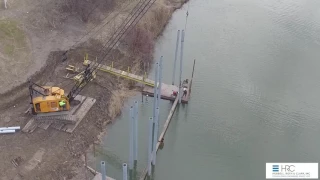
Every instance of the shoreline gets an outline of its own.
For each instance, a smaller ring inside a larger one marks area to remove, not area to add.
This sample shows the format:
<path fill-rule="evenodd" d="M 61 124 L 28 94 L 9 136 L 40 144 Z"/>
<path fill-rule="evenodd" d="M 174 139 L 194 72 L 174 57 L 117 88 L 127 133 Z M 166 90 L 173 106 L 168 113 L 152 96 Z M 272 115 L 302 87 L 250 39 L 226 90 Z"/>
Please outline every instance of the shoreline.
<path fill-rule="evenodd" d="M 93 143 L 95 144 L 90 144 L 88 148 L 86 150 L 87 154 L 90 150 L 92 150 L 94 145 L 100 145 L 102 142 L 102 138 L 106 136 L 107 136 L 107 131 L 108 125 L 113 123 L 113 121 L 119 117 L 117 115 L 111 122 L 106 124 L 105 126 L 106 126 L 97 136 L 98 140 Z M 162 34 L 166 27 L 170 21 L 174 12 L 177 10 L 181 9 L 184 5 L 190 1 L 191 0 L 184 0 L 184 1 L 181 5 L 174 7 L 171 13 L 169 18 L 163 25 L 161 30 L 160 31 L 160 32 L 153 41 L 154 44 Z M 85 177 L 85 176 L 84 172 L 87 171 L 89 169 L 86 167 L 82 168 L 82 167 L 78 169 L 77 177 L 76 175 L 72 180 L 76 180 L 80 178 L 78 177 Z M 133 95 L 126 98 L 125 97 L 125 101 L 121 108 L 121 112 L 123 107 L 123 105 L 128 102 L 127 101 L 128 99 L 133 97 L 139 93 L 137 89 L 133 90 L 129 90 L 129 91 L 133 91 L 134 94 Z M 86 158 L 84 157 L 87 155 L 82 155 L 81 158 L 83 162 L 84 166 L 86 166 L 85 161 Z M 149 71 L 152 67 L 151 65 L 147 71 L 147 75 L 149 75 Z M 98 170 L 91 167 L 87 165 L 88 167 L 94 169 L 95 171 L 99 171 Z M 153 60 L 152 58 L 150 62 L 147 62 L 153 64 Z M 86 170 L 85 171 L 81 171 L 81 169 L 84 170 Z M 91 173 L 92 173 L 90 170 L 88 171 Z M 153 50 L 154 52 L 154 47 Z"/>
<path fill-rule="evenodd" d="M 190 1 L 191 0 L 182 0 L 184 1 L 181 5 L 174 7 L 173 8 L 172 13 L 171 11 L 170 18 L 165 22 L 167 23 L 163 24 L 163 28 L 160 30 L 160 34 L 157 35 L 156 39 L 154 39 L 154 44 L 162 34 L 167 25 L 170 21 L 172 16 L 175 11 L 181 9 L 184 5 Z M 119 117 L 117 115 L 111 122 L 106 124 L 106 126 L 103 130 L 102 132 L 101 132 L 97 135 L 98 139 L 96 142 L 93 142 L 97 145 L 98 145 L 102 143 L 101 140 L 106 134 L 107 132 L 107 127 L 110 123 L 111 125 L 115 119 Z M 139 93 L 139 90 L 135 89 L 136 90 L 128 90 L 133 92 L 133 95 L 126 98 L 125 101 L 126 101 L 130 98 L 134 97 L 135 96 Z M 87 150 L 90 150 L 92 148 L 93 144 L 90 144 L 90 145 Z M 152 67 L 148 67 L 150 68 L 146 71 L 148 72 L 147 75 L 149 75 L 149 69 L 153 68 Z M 152 63 L 153 61 L 153 59 L 150 59 L 152 60 L 148 63 Z M 83 158 L 82 156 L 83 160 L 84 160 L 84 155 Z M 128 102 L 123 102 L 126 103 Z M 154 49 L 153 50 L 154 52 Z M 122 107 L 123 109 L 123 106 Z M 122 109 L 121 110 L 122 112 Z"/>
<path fill-rule="evenodd" d="M 89 88 L 84 89 L 81 94 L 94 98 L 98 101 L 89 111 L 86 116 L 72 134 L 68 134 L 52 129 L 44 130 L 40 129 L 30 134 L 19 133 L 11 136 L 2 136 L 0 143 L 8 145 L 2 149 L 3 155 L 3 163 L 0 164 L 1 171 L 6 172 L 4 178 L 43 179 L 84 179 L 85 175 L 83 169 L 84 162 L 82 158 L 84 153 L 89 150 L 93 143 L 100 143 L 102 137 L 106 135 L 108 124 L 114 122 L 121 113 L 124 105 L 129 98 L 137 94 L 137 89 L 132 87 L 135 83 L 104 73 L 99 73 L 99 77 L 89 84 Z M 179 9 L 190 0 L 183 0 L 175 3 L 170 0 L 158 0 L 140 21 L 137 26 L 133 29 L 122 43 L 127 45 L 122 49 L 116 49 L 112 50 L 112 59 L 107 59 L 106 63 L 115 62 L 115 66 L 120 69 L 125 69 L 130 65 L 133 73 L 142 74 L 143 66 L 142 64 L 146 63 L 153 64 L 154 45 L 169 22 L 175 10 Z M 95 40 L 91 40 L 74 49 L 71 50 L 67 62 L 60 62 L 62 51 L 51 52 L 44 67 L 33 76 L 40 76 L 36 81 L 43 83 L 51 81 L 62 87 L 60 74 L 65 72 L 65 68 L 67 64 L 82 66 L 83 52 L 90 52 L 91 57 L 95 57 L 101 44 Z M 19 125 L 22 127 L 26 124 L 30 117 L 21 113 L 25 111 L 25 108 L 29 101 L 28 94 L 27 82 L 21 84 L 9 92 L 0 95 L 0 110 L 4 119 L 9 119 L 9 121 L 0 121 L 0 126 L 14 126 Z M 42 148 L 44 156 L 40 159 L 38 168 L 30 168 L 30 162 L 37 153 Z M 12 156 L 21 156 L 24 160 L 18 168 L 12 168 L 10 161 Z M 15 149 L 9 148 L 13 146 L 17 147 Z"/>

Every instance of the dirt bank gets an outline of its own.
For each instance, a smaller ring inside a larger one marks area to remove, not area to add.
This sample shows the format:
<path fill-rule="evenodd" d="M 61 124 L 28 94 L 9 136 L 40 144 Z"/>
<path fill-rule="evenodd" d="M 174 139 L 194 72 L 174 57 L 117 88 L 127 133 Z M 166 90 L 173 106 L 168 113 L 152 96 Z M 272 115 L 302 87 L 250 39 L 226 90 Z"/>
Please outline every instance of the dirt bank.
<path fill-rule="evenodd" d="M 14 0 L 8 0 L 8 9 L 3 10 L 3 1 L 0 1 L 0 41 L 2 45 L 0 46 L 0 61 L 1 69 L 0 84 L 0 94 L 10 91 L 14 87 L 18 86 L 27 80 L 28 77 L 41 69 L 45 64 L 49 54 L 53 51 L 66 50 L 72 46 L 95 25 L 103 23 L 100 17 L 105 17 L 109 12 L 118 13 L 119 10 L 127 12 L 131 9 L 122 7 L 130 3 L 125 0 L 91 0 L 93 1 L 79 0 L 77 4 L 75 0 L 66 1 L 64 0 L 26 0 L 22 1 Z M 94 7 L 94 12 L 87 12 L 93 9 Z M 3 44 L 5 48 L 1 48 Z"/>
<path fill-rule="evenodd" d="M 67 134 L 53 129 L 43 130 L 38 128 L 36 131 L 30 134 L 22 133 L 7 135 L 1 135 L 0 142 L 1 159 L 0 168 L 0 177 L 5 180 L 8 179 L 44 180 L 51 179 L 56 180 L 71 179 L 75 177 L 79 179 L 86 177 L 80 173 L 83 163 L 80 157 L 94 141 L 98 141 L 99 134 L 103 131 L 107 123 L 113 120 L 121 113 L 121 109 L 125 100 L 136 92 L 132 87 L 132 82 L 103 73 L 99 73 L 96 79 L 83 90 L 81 94 L 98 99 L 96 103 L 89 112 L 77 128 L 72 134 Z M 149 11 L 134 30 L 121 42 L 117 48 L 113 49 L 111 55 L 103 62 L 106 64 L 113 62 L 115 67 L 121 69 L 126 69 L 129 65 L 132 71 L 138 74 L 142 72 L 143 64 L 152 61 L 153 46 L 156 39 L 164 28 L 174 10 L 180 7 L 183 3 L 170 0 L 158 0 Z M 67 90 L 71 87 L 73 82 L 64 78 L 66 73 L 65 67 L 69 64 L 82 68 L 83 57 L 85 53 L 89 53 L 89 59 L 93 59 L 99 55 L 103 40 L 108 37 L 120 21 L 129 11 L 117 10 L 119 19 L 113 18 L 113 23 L 96 38 L 78 45 L 69 51 L 67 61 L 61 62 L 63 50 L 51 51 L 41 70 L 31 78 L 40 83 L 51 82 Z M 29 102 L 26 84 L 22 84 L 12 90 L 0 95 L 1 102 L 0 109 L 1 115 L 0 126 L 24 126 L 30 117 L 24 114 Z M 16 157 L 22 157 L 17 168 L 10 162 Z M 130 9 L 132 1 L 124 1 L 121 7 L 126 7 Z"/>

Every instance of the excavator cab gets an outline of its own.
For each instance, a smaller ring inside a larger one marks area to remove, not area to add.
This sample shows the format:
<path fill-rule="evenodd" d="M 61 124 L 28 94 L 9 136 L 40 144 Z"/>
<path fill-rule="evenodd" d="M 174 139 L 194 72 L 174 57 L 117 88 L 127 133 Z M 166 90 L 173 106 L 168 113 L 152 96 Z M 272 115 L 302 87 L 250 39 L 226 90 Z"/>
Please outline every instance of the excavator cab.
<path fill-rule="evenodd" d="M 68 99 L 64 94 L 64 90 L 58 87 L 42 86 L 38 85 L 34 83 L 30 83 L 29 88 L 31 100 L 32 108 L 32 114 L 37 115 L 35 114 L 44 113 L 56 112 L 65 111 L 69 111 L 70 109 L 70 104 Z"/>

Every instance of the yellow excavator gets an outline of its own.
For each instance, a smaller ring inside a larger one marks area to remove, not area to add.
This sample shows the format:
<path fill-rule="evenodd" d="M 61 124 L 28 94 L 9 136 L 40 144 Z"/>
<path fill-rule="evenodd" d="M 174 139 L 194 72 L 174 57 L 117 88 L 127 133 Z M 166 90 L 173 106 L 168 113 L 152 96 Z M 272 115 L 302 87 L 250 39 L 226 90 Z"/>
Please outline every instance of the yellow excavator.
<path fill-rule="evenodd" d="M 94 69 L 90 69 L 90 65 L 88 65 L 86 69 L 82 73 L 82 78 L 78 80 L 78 81 L 72 88 L 70 92 L 66 96 L 64 89 L 57 87 L 45 86 L 41 86 L 29 80 L 29 90 L 31 101 L 31 112 L 35 119 L 40 120 L 58 120 L 65 121 L 65 123 L 72 122 L 76 121 L 74 116 L 67 114 L 71 107 L 71 104 L 76 104 L 78 103 L 73 103 L 75 98 L 85 86 L 85 85 L 95 77 Z"/>
<path fill-rule="evenodd" d="M 32 114 L 44 113 L 57 112 L 62 111 L 66 111 L 70 110 L 70 105 L 68 97 L 65 94 L 64 90 L 58 87 L 43 86 L 39 86 L 39 85 L 29 81 L 30 85 L 31 86 L 29 86 L 32 104 Z"/>

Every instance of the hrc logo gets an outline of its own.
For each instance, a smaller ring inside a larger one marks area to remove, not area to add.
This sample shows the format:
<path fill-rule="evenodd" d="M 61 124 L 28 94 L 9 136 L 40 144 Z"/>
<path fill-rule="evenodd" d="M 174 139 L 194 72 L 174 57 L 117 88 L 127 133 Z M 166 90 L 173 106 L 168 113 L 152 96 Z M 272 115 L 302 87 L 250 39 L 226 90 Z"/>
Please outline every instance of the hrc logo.
<path fill-rule="evenodd" d="M 272 171 L 275 172 L 279 172 L 279 165 L 272 165 Z"/>

